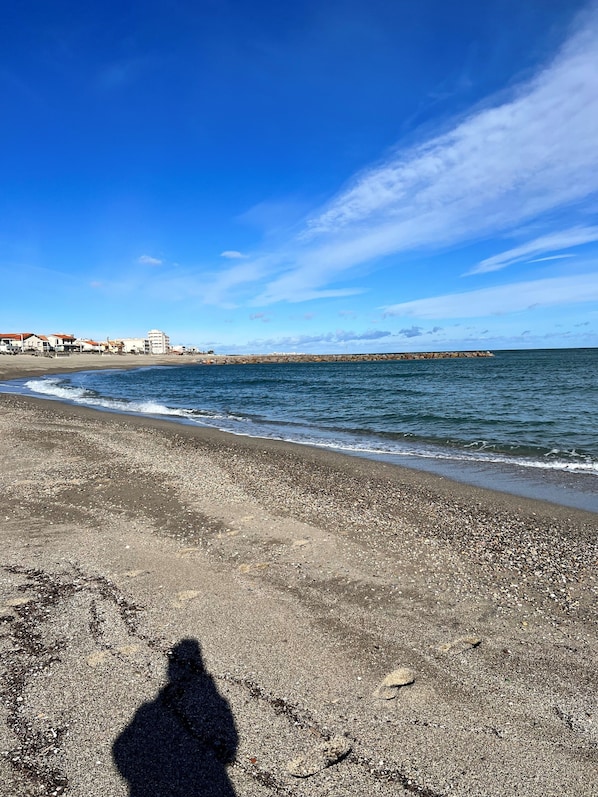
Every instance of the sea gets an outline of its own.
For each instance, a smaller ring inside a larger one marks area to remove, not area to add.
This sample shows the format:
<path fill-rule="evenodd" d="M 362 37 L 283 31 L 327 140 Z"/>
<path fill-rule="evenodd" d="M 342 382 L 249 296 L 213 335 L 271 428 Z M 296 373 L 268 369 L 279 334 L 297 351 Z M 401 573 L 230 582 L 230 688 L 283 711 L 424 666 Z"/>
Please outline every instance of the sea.
<path fill-rule="evenodd" d="M 426 471 L 457 481 L 598 513 L 598 349 L 571 349 L 496 351 L 491 358 L 471 358 L 361 362 L 146 366 L 131 370 L 93 370 L 0 382 L 0 391 L 47 398 L 103 410 L 166 419 L 175 423 L 214 428 L 238 435 L 280 440 L 324 448 Z"/>

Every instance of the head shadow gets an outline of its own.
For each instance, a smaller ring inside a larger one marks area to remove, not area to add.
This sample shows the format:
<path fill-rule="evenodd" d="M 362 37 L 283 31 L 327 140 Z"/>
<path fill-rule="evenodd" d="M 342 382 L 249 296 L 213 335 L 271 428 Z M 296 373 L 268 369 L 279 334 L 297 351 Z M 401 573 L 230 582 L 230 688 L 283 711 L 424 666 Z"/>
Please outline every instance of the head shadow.
<path fill-rule="evenodd" d="M 236 797 L 225 768 L 233 762 L 236 754 L 238 737 L 232 713 L 228 703 L 219 693 L 211 676 L 204 667 L 199 643 L 193 639 L 183 639 L 168 654 L 168 683 L 162 688 L 153 701 L 143 704 L 137 711 L 129 724 L 114 742 L 112 750 L 116 767 L 129 785 L 129 797 Z"/>

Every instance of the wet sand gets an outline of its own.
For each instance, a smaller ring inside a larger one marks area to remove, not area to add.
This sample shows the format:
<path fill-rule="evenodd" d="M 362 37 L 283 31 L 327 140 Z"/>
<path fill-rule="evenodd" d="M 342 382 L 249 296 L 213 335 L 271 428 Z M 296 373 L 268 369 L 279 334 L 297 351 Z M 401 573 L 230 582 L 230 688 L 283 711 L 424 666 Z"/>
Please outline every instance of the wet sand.
<path fill-rule="evenodd" d="M 432 475 L 300 446 L 248 438 L 14 396 L 0 395 L 1 508 L 0 605 L 0 795 L 115 795 L 396 795 L 598 795 L 596 515 L 465 486 Z"/>

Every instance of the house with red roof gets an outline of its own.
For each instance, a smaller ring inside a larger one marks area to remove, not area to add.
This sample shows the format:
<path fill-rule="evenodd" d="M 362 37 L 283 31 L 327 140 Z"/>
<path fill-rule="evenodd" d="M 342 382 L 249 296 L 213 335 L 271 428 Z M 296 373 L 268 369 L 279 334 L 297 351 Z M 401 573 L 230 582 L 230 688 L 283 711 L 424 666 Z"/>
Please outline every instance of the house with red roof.
<path fill-rule="evenodd" d="M 53 349 L 58 352 L 69 352 L 76 351 L 79 349 L 75 345 L 76 338 L 72 335 L 61 333 L 54 333 L 47 336 L 49 342 Z"/>
<path fill-rule="evenodd" d="M 19 332 L 17 333 L 0 333 L 0 345 L 8 351 L 29 352 L 34 352 L 43 353 L 50 350 L 51 344 L 46 336 L 42 335 L 37 335 L 30 332 Z"/>

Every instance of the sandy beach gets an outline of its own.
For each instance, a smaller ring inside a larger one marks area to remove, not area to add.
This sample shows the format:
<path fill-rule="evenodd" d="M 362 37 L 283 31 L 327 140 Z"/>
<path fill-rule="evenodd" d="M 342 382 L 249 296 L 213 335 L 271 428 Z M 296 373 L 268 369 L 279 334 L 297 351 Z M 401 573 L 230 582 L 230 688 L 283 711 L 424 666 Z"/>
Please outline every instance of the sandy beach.
<path fill-rule="evenodd" d="M 596 620 L 598 515 L 469 487 L 443 478 L 303 446 L 228 435 L 207 430 L 0 393 L 1 510 L 0 603 L 0 795 L 67 795 L 74 797 L 196 797 L 210 795 L 323 797 L 418 794 L 427 797 L 590 797 L 598 794 L 598 634 Z M 76 369 L 146 365 L 137 358 L 58 358 L 0 357 L 0 379 Z"/>

